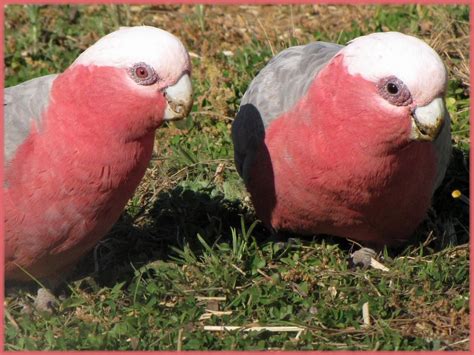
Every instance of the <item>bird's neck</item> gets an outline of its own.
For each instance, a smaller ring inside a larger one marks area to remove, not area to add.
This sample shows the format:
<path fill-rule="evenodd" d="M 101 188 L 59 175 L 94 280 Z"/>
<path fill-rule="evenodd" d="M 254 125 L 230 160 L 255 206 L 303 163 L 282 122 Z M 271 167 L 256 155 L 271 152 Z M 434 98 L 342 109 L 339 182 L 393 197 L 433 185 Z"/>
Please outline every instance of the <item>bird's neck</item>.
<path fill-rule="evenodd" d="M 395 154 L 401 149 L 405 149 L 410 143 L 411 120 L 409 108 L 391 108 L 378 93 L 376 85 L 358 76 L 350 75 L 343 63 L 342 57 L 336 57 L 318 76 L 308 91 L 306 100 L 313 106 L 315 114 L 310 116 L 308 125 L 312 127 L 313 132 L 324 132 L 324 135 L 315 133 L 311 136 L 318 141 L 318 145 L 335 146 L 343 144 L 350 148 L 353 152 L 378 156 L 385 156 L 389 154 Z"/>
<path fill-rule="evenodd" d="M 87 67 L 79 65 L 67 70 L 56 79 L 51 90 L 51 101 L 55 104 L 50 106 L 48 114 L 50 122 L 60 129 L 65 133 L 69 131 L 77 136 L 77 139 L 89 139 L 105 140 L 110 143 L 117 142 L 122 143 L 138 141 L 156 130 L 163 122 L 163 115 L 166 104 L 164 97 L 157 92 L 153 95 L 143 95 L 143 91 L 134 83 L 130 83 L 126 70 L 121 68 L 105 67 Z"/>

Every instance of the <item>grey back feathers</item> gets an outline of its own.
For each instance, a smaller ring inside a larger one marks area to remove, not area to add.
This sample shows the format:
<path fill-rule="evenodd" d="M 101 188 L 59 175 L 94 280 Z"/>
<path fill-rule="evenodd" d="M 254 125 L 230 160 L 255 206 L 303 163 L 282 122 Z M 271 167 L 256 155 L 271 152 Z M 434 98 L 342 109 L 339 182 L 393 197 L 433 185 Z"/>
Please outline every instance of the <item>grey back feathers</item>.
<path fill-rule="evenodd" d="M 39 129 L 41 126 L 42 114 L 49 103 L 52 84 L 58 74 L 53 74 L 30 80 L 18 85 L 4 89 L 4 130 L 5 134 L 4 139 L 5 144 L 4 157 L 5 164 L 8 164 L 13 157 L 17 149 L 29 135 L 33 120 Z"/>
<path fill-rule="evenodd" d="M 307 45 L 291 47 L 281 52 L 271 59 L 268 63 L 252 81 L 242 99 L 240 108 L 232 126 L 232 138 L 234 145 L 234 156 L 237 169 L 247 185 L 249 175 L 249 169 L 254 159 L 254 154 L 265 137 L 265 130 L 273 120 L 289 110 L 304 96 L 317 75 L 343 46 L 324 42 L 315 42 Z"/>
<path fill-rule="evenodd" d="M 274 57 L 269 62 L 252 81 L 248 89 L 241 100 L 241 106 L 248 104 L 252 104 L 258 108 L 264 122 L 266 128 L 272 120 L 291 109 L 304 95 L 318 73 L 334 56 L 344 46 L 323 42 L 315 42 L 307 45 L 291 47 L 281 52 Z"/>

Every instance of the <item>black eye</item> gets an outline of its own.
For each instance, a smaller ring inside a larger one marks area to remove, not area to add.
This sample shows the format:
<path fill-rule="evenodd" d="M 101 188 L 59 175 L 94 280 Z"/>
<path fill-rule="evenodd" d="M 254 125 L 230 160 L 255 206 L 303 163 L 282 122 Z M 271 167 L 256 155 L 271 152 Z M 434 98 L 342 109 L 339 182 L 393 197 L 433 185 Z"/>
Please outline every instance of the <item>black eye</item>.
<path fill-rule="evenodd" d="M 411 94 L 408 88 L 401 80 L 394 76 L 390 76 L 383 79 L 381 79 L 377 85 L 380 95 L 389 102 L 394 105 L 399 106 L 404 106 L 408 105 L 412 103 L 412 99 Z"/>
<path fill-rule="evenodd" d="M 133 65 L 129 70 L 129 74 L 133 80 L 137 83 L 141 85 L 151 85 L 155 83 L 158 79 L 158 77 L 153 68 L 145 63 L 140 62 Z"/>
<path fill-rule="evenodd" d="M 393 83 L 389 82 L 387 85 L 387 90 L 390 94 L 394 95 L 398 93 L 399 91 L 399 89 L 397 85 Z"/>

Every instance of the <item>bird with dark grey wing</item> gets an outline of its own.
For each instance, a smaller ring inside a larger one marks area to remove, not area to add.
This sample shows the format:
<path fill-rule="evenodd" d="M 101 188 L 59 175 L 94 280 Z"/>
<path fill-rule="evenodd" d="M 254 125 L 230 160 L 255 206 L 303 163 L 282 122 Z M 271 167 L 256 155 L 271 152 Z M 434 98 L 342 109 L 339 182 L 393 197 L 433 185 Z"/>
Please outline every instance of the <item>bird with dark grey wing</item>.
<path fill-rule="evenodd" d="M 450 119 L 443 100 L 447 84 L 447 71 L 438 54 L 422 40 L 396 32 L 372 34 L 354 39 L 345 46 L 321 42 L 289 48 L 273 58 L 254 79 L 242 99 L 240 108 L 232 126 L 232 137 L 235 151 L 235 164 L 247 187 L 258 216 L 266 226 L 275 231 L 290 231 L 306 235 L 327 234 L 357 240 L 369 248 L 396 245 L 407 241 L 425 217 L 434 191 L 440 184 L 444 176 L 451 152 Z"/>

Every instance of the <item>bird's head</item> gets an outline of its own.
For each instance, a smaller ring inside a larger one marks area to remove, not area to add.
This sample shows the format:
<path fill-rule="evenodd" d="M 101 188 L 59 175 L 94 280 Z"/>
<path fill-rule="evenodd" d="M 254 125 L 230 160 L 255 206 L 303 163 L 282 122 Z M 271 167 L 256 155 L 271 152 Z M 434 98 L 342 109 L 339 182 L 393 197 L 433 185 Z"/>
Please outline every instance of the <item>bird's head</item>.
<path fill-rule="evenodd" d="M 148 26 L 138 26 L 136 27 L 124 27 L 103 37 L 81 54 L 74 62 L 68 70 L 74 79 L 83 83 L 84 93 L 78 100 L 85 101 L 80 103 L 87 106 L 90 112 L 101 109 L 115 117 L 115 124 L 120 125 L 119 120 L 125 120 L 125 115 L 136 117 L 137 121 L 128 123 L 136 125 L 138 121 L 143 120 L 153 121 L 150 126 L 156 127 L 165 120 L 177 120 L 185 118 L 189 113 L 192 107 L 191 65 L 189 57 L 185 48 L 178 38 L 163 30 Z"/>
<path fill-rule="evenodd" d="M 395 32 L 375 33 L 354 39 L 333 58 L 326 71 L 335 83 L 340 83 L 339 91 L 348 93 L 336 96 L 345 96 L 338 105 L 347 105 L 352 111 L 352 119 L 359 120 L 360 125 L 376 129 L 382 139 L 384 135 L 389 141 L 433 141 L 439 134 L 447 115 L 444 102 L 444 96 L 447 85 L 447 71 L 440 57 L 428 44 L 414 37 Z M 374 131 L 369 129 L 369 134 L 374 135 Z"/>

